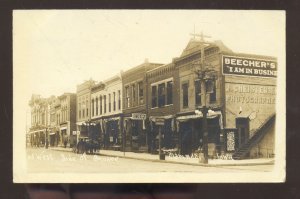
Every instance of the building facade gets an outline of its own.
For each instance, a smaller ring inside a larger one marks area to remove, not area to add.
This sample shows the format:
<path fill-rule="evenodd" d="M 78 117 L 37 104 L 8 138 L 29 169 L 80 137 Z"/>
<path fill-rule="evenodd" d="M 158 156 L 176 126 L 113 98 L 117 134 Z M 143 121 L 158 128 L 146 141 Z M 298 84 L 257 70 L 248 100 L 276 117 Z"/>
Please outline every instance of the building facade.
<path fill-rule="evenodd" d="M 167 149 L 171 149 L 178 148 L 178 135 L 175 124 L 176 115 L 179 110 L 179 85 L 178 70 L 173 62 L 169 64 L 163 65 L 147 72 L 147 96 L 147 113 L 150 121 L 149 138 L 149 148 L 152 153 L 157 153 L 159 146 L 159 127 L 156 123 L 157 118 L 164 118 L 164 126 L 162 126 L 161 132 L 162 138 L 161 143 L 161 147 Z"/>
<path fill-rule="evenodd" d="M 57 107 L 61 110 L 58 111 L 59 119 L 60 145 L 61 143 L 61 145 L 73 147 L 76 143 L 76 94 L 74 93 L 64 93 L 64 94 L 58 97 L 59 101 L 59 106 Z"/>
<path fill-rule="evenodd" d="M 49 99 L 45 98 L 43 98 L 39 95 L 37 95 L 33 94 L 30 101 L 29 100 L 29 105 L 31 109 L 31 119 L 30 136 L 30 140 L 31 146 L 39 147 L 44 146 L 47 144 L 48 140 L 48 133 L 50 125 L 50 110 Z"/>
<path fill-rule="evenodd" d="M 123 110 L 124 120 L 123 124 L 125 141 L 125 146 L 126 150 L 135 151 L 149 151 L 149 133 L 147 132 L 149 129 L 149 120 L 147 120 L 147 98 L 148 90 L 147 92 L 146 72 L 155 68 L 163 64 L 156 64 L 145 61 L 145 63 L 123 72 L 122 73 L 123 100 Z"/>
<path fill-rule="evenodd" d="M 29 103 L 31 110 L 31 122 L 30 135 L 31 145 L 36 146 L 44 145 L 49 139 L 51 146 L 63 145 L 68 142 L 72 146 L 78 141 L 78 137 L 94 137 L 100 141 L 105 149 L 123 149 L 129 151 L 157 153 L 159 128 L 156 122 L 160 119 L 164 119 L 164 124 L 161 128 L 162 137 L 161 146 L 166 150 L 171 149 L 183 155 L 190 155 L 200 152 L 207 143 L 209 157 L 217 158 L 219 154 L 230 154 L 235 159 L 254 157 L 274 157 L 275 117 L 277 61 L 274 57 L 233 52 L 220 41 L 206 42 L 202 39 L 192 38 L 180 56 L 173 59 L 171 63 L 167 64 L 144 63 L 96 84 L 92 79 L 77 86 L 77 94 L 66 93 L 57 98 L 53 97 L 46 99 L 34 94 Z M 207 123 L 207 141 L 203 130 Z"/>
<path fill-rule="evenodd" d="M 90 109 L 91 107 L 91 88 L 95 85 L 95 81 L 93 80 L 88 80 L 81 84 L 77 85 L 76 102 L 76 113 L 77 111 L 76 118 L 76 122 L 78 134 L 77 137 L 88 137 L 89 123 L 90 125 L 91 117 Z"/>
<path fill-rule="evenodd" d="M 122 144 L 122 83 L 120 75 L 116 75 L 112 77 L 97 84 L 91 88 L 91 117 L 93 124 L 94 124 L 92 128 L 95 133 L 100 136 L 102 142 L 105 149 L 121 148 Z"/>

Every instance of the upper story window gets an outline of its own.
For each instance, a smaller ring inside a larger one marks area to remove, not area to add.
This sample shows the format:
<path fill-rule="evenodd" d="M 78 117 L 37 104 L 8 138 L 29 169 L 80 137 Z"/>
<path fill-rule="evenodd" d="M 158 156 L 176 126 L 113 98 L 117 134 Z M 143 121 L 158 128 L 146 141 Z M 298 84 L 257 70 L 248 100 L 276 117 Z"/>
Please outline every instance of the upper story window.
<path fill-rule="evenodd" d="M 200 80 L 196 80 L 195 83 L 195 104 L 197 105 L 201 105 L 201 82 Z"/>
<path fill-rule="evenodd" d="M 126 86 L 125 89 L 125 107 L 128 108 L 130 107 L 130 99 L 129 86 Z"/>
<path fill-rule="evenodd" d="M 95 114 L 94 109 L 94 104 L 95 100 L 93 98 L 92 100 L 92 116 L 96 115 Z"/>
<path fill-rule="evenodd" d="M 138 85 L 138 102 L 139 104 L 143 104 L 144 102 L 144 97 L 143 86 L 143 82 L 139 82 Z"/>
<path fill-rule="evenodd" d="M 165 105 L 165 83 L 162 83 L 158 85 L 158 106 L 161 107 Z"/>
<path fill-rule="evenodd" d="M 81 117 L 81 103 L 79 103 L 78 108 L 79 106 L 78 110 L 79 108 L 79 120 Z"/>
<path fill-rule="evenodd" d="M 136 87 L 134 83 L 132 86 L 132 102 L 135 102 L 136 98 Z"/>
<path fill-rule="evenodd" d="M 116 109 L 116 94 L 117 93 L 113 92 L 113 111 L 117 110 Z"/>
<path fill-rule="evenodd" d="M 109 94 L 109 112 L 111 112 L 111 94 Z"/>
<path fill-rule="evenodd" d="M 120 111 L 121 107 L 121 93 L 119 89 L 118 91 L 118 108 Z"/>
<path fill-rule="evenodd" d="M 152 88 L 152 92 L 151 90 L 152 96 L 151 94 L 152 98 L 152 108 L 158 107 L 157 106 L 157 85 L 153 85 Z"/>
<path fill-rule="evenodd" d="M 172 90 L 173 86 L 173 81 L 168 81 L 167 84 L 167 103 L 166 104 L 168 105 L 173 104 L 173 88 Z"/>
<path fill-rule="evenodd" d="M 189 102 L 188 93 L 189 84 L 187 83 L 183 83 L 182 86 L 182 95 L 183 93 L 182 97 L 183 107 L 185 108 L 189 106 Z"/>
<path fill-rule="evenodd" d="M 86 115 L 88 118 L 89 110 L 88 105 L 88 101 L 86 101 Z"/>
<path fill-rule="evenodd" d="M 100 115 L 102 115 L 102 96 L 100 96 Z"/>
<path fill-rule="evenodd" d="M 98 115 L 98 96 L 96 99 L 96 115 Z"/>
<path fill-rule="evenodd" d="M 104 102 L 104 113 L 106 113 L 106 95 L 104 95 L 104 100 L 103 98 Z"/>
<path fill-rule="evenodd" d="M 208 94 L 209 92 L 210 94 L 209 100 L 211 104 L 212 103 L 216 102 L 216 81 L 214 80 L 215 81 L 211 81 L 207 82 L 206 86 Z"/>

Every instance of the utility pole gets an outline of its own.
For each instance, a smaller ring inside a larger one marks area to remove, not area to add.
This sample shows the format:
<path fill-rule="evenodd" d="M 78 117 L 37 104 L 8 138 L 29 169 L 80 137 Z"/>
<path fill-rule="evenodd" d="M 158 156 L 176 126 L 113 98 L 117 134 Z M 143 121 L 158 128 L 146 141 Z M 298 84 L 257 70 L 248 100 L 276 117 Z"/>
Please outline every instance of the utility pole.
<path fill-rule="evenodd" d="M 204 37 L 210 38 L 210 36 L 209 36 L 204 35 L 201 31 L 201 34 L 190 34 L 195 37 L 196 36 L 200 37 L 201 47 L 200 67 L 201 68 L 196 71 L 195 72 L 198 77 L 199 81 L 200 81 L 201 91 L 203 91 L 202 100 L 200 101 L 203 101 L 203 106 L 199 108 L 203 115 L 202 123 L 203 139 L 203 149 L 204 159 L 200 159 L 201 163 L 207 164 L 208 162 L 208 138 L 207 117 L 208 110 L 207 105 L 207 83 L 216 79 L 216 77 L 212 74 L 216 72 L 215 71 L 211 69 L 205 67 L 205 45 L 207 44 L 211 44 L 211 42 L 208 42 L 204 41 Z"/>

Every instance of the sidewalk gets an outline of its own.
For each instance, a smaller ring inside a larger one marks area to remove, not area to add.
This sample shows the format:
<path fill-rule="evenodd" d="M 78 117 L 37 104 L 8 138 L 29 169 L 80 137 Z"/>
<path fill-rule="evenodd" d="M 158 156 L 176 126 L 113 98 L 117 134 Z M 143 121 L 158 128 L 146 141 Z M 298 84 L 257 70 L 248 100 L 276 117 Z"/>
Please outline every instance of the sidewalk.
<path fill-rule="evenodd" d="M 212 159 L 208 159 L 208 164 L 199 163 L 199 159 L 198 158 L 190 157 L 186 157 L 178 155 L 167 155 L 165 156 L 165 160 L 159 160 L 159 156 L 157 153 L 157 155 L 146 153 L 125 152 L 119 151 L 105 150 L 101 149 L 100 152 L 97 152 L 94 154 L 99 155 L 106 156 L 123 158 L 139 160 L 156 162 L 160 162 L 180 164 L 190 165 L 197 166 L 216 167 L 217 166 L 245 166 L 266 165 L 270 165 L 274 164 L 274 158 L 265 158 L 255 159 L 235 160 Z M 73 152 L 71 148 L 53 147 L 48 148 L 52 150 L 53 150 L 69 152 Z"/>

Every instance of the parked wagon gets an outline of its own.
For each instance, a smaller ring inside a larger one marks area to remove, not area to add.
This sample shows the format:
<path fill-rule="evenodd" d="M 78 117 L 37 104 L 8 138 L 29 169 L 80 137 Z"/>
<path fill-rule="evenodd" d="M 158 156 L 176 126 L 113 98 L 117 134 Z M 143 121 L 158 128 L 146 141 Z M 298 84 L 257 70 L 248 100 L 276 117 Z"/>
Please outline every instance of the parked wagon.
<path fill-rule="evenodd" d="M 87 154 L 93 154 L 97 151 L 100 150 L 100 142 L 97 140 L 91 139 L 88 137 L 82 137 L 78 139 L 80 140 L 79 141 L 76 146 L 76 147 L 73 151 L 80 154 L 86 153 Z"/>

